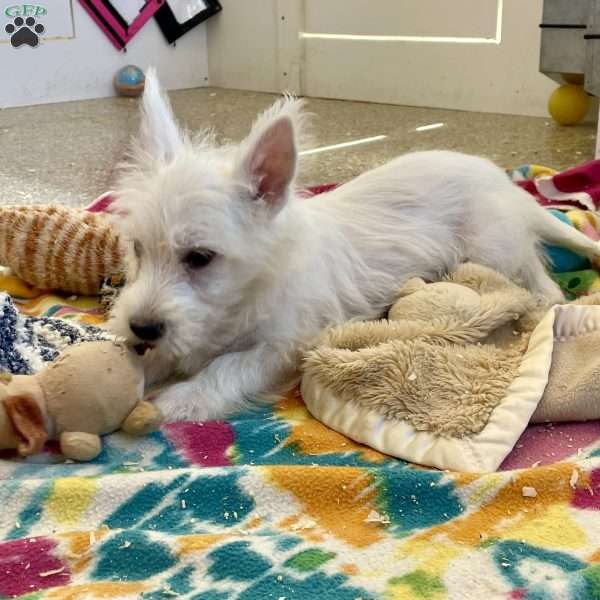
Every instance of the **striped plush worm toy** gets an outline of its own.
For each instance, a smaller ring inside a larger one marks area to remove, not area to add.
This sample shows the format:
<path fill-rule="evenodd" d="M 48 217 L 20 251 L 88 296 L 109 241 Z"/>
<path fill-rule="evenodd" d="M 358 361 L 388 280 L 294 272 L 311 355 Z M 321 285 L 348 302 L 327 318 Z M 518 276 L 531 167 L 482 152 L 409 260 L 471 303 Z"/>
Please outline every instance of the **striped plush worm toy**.
<path fill-rule="evenodd" d="M 58 205 L 30 205 L 26 206 L 0 206 L 0 264 L 10 268 L 13 273 L 27 283 L 43 290 L 57 290 L 69 293 L 90 295 L 99 293 L 105 280 L 123 271 L 124 248 L 106 215 Z"/>

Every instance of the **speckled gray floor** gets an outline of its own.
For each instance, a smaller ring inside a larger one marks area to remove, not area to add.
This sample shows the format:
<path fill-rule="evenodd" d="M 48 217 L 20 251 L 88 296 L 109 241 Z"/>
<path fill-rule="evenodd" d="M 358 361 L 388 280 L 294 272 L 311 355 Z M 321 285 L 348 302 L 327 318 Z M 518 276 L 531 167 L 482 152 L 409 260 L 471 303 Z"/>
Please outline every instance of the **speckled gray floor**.
<path fill-rule="evenodd" d="M 303 164 L 302 181 L 307 184 L 344 181 L 399 154 L 409 151 L 438 148 L 458 150 L 487 156 L 506 168 L 529 162 L 564 168 L 593 157 L 595 125 L 587 124 L 569 128 L 559 127 L 548 119 L 475 113 L 327 100 L 309 99 L 306 106 L 313 114 L 314 147 L 319 147 L 384 135 L 386 139 L 316 154 Z M 59 201 L 70 204 L 86 203 L 111 187 L 114 180 L 115 166 L 123 157 L 131 137 L 137 129 L 137 100 L 125 98 L 111 98 L 98 100 L 0 110 L 0 203 Z M 175 112 L 185 126 L 192 130 L 213 126 L 220 139 L 238 140 L 243 137 L 257 112 L 268 106 L 276 96 L 267 94 L 207 88 L 171 92 Z M 418 132 L 416 127 L 442 122 L 444 127 Z"/>

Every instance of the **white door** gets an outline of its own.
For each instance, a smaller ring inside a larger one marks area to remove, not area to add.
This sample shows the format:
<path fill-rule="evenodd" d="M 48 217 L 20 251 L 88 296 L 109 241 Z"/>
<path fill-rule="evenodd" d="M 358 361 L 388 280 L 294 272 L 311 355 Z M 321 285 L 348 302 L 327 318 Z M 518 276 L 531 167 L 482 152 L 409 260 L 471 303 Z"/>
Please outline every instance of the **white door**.
<path fill-rule="evenodd" d="M 311 96 L 505 113 L 545 115 L 548 96 L 555 85 L 538 72 L 542 0 L 277 0 L 280 29 L 278 46 L 280 86 Z"/>
<path fill-rule="evenodd" d="M 515 114 L 546 115 L 547 99 L 556 84 L 538 72 L 540 47 L 540 28 L 543 0 L 221 0 L 223 11 L 208 27 L 210 83 L 217 86 L 265 91 L 290 91 L 311 96 Z"/>

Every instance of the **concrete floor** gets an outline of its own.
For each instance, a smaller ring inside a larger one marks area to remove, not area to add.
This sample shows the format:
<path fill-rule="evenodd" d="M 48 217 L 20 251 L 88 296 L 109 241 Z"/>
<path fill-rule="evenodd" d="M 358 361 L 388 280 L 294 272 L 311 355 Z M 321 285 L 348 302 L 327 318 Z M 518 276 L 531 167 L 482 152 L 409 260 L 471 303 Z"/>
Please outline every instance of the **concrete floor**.
<path fill-rule="evenodd" d="M 301 169 L 301 181 L 307 185 L 331 182 L 342 182 L 397 155 L 408 151 L 428 149 L 450 149 L 487 156 L 505 168 L 531 162 L 561 169 L 592 158 L 595 144 L 595 125 L 587 124 L 569 128 L 559 127 L 548 119 L 488 114 L 315 99 L 308 99 L 306 108 L 313 113 L 313 148 L 384 135 L 386 139 L 320 153 L 306 158 Z M 16 203 L 58 201 L 73 205 L 86 203 L 113 186 L 116 165 L 123 157 L 131 137 L 137 130 L 137 100 L 124 97 L 0 110 L 0 203 Z M 275 95 L 220 89 L 202 88 L 171 93 L 175 113 L 190 131 L 213 126 L 220 140 L 239 140 L 244 136 L 255 115 L 273 101 Z M 443 122 L 443 127 L 425 131 L 416 131 L 417 127 Z"/>

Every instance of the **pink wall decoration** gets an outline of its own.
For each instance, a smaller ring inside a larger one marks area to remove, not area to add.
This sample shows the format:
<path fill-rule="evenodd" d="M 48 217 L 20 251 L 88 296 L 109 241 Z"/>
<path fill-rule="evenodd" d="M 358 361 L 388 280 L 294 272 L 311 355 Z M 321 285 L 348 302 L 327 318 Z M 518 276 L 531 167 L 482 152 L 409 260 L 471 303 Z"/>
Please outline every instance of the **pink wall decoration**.
<path fill-rule="evenodd" d="M 128 23 L 120 12 L 115 7 L 113 3 L 108 0 L 79 0 L 81 4 L 118 50 L 124 49 L 129 41 L 134 37 L 145 24 L 158 10 L 164 4 L 165 0 L 147 0 L 137 15 L 132 22 Z"/>

